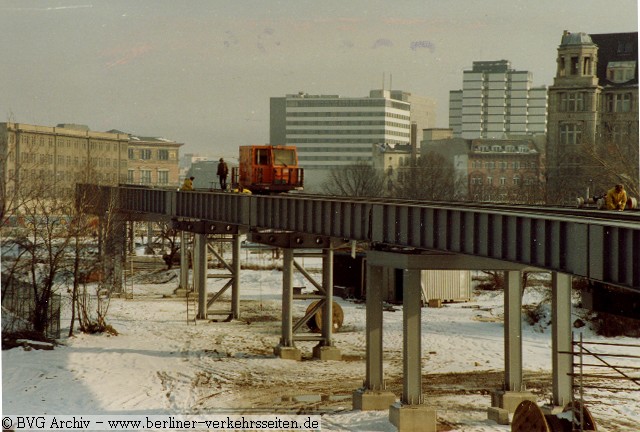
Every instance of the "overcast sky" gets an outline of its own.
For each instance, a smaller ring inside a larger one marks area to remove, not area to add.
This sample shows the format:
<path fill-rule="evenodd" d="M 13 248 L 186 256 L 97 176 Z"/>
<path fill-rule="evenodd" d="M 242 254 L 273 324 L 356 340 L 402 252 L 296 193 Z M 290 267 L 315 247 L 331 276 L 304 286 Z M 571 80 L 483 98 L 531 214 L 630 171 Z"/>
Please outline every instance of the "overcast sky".
<path fill-rule="evenodd" d="M 61 123 L 82 123 L 97 131 L 116 129 L 144 136 L 160 136 L 186 144 L 180 152 L 192 152 L 218 157 L 236 155 L 238 145 L 267 143 L 269 139 L 269 98 L 299 92 L 364 97 L 373 89 L 389 86 L 389 76 L 393 87 L 437 101 L 437 127 L 448 127 L 448 91 L 462 88 L 462 71 L 471 68 L 473 61 L 507 59 L 515 69 L 532 71 L 535 85 L 552 85 L 555 72 L 556 51 L 563 31 L 594 33 L 630 32 L 639 29 L 637 0 L 480 0 L 323 0 L 257 1 L 227 0 L 0 0 L 0 120 L 51 126 Z"/>

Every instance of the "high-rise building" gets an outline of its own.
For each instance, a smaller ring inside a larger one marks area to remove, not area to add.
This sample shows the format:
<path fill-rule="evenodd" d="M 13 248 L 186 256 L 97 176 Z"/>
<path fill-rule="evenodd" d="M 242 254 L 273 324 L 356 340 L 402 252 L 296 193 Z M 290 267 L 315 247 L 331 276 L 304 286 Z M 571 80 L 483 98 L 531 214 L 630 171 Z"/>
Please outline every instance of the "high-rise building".
<path fill-rule="evenodd" d="M 411 144 L 412 122 L 421 124 L 413 127 L 413 131 L 432 126 L 435 121 L 435 104 L 427 99 L 414 96 L 407 92 L 383 90 L 371 90 L 369 97 L 341 97 L 337 95 L 310 95 L 306 93 L 290 94 L 285 97 L 272 97 L 270 103 L 270 143 L 274 145 L 294 145 L 298 148 L 299 164 L 305 171 L 305 190 L 317 190 L 332 168 L 364 162 L 372 164 L 372 144 Z"/>
<path fill-rule="evenodd" d="M 449 126 L 453 131 L 454 137 L 471 139 L 478 138 L 501 138 L 511 134 L 546 134 L 546 112 L 547 102 L 546 87 L 534 87 L 531 72 L 514 70 L 508 60 L 473 62 L 472 70 L 463 71 L 463 90 L 451 91 L 449 103 Z"/>
<path fill-rule="evenodd" d="M 549 122 L 547 146 L 547 188 L 549 201 L 565 203 L 574 201 L 576 196 L 582 196 L 588 187 L 592 193 L 600 193 L 611 187 L 613 182 L 623 182 L 633 195 L 639 194 L 638 141 L 638 33 L 589 34 L 564 31 L 557 53 L 557 70 L 553 85 L 549 87 Z"/>

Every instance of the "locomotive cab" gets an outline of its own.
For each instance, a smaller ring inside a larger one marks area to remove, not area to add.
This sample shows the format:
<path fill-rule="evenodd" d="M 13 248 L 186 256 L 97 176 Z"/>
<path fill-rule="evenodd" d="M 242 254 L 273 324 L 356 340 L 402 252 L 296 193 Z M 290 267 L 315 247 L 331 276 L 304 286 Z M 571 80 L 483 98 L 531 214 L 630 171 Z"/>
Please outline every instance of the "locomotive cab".
<path fill-rule="evenodd" d="M 232 183 L 236 185 L 240 184 L 255 194 L 264 194 L 286 192 L 293 190 L 303 190 L 303 170 L 298 167 L 297 150 L 295 146 L 250 145 L 252 146 L 240 146 L 239 167 L 232 169 Z"/>

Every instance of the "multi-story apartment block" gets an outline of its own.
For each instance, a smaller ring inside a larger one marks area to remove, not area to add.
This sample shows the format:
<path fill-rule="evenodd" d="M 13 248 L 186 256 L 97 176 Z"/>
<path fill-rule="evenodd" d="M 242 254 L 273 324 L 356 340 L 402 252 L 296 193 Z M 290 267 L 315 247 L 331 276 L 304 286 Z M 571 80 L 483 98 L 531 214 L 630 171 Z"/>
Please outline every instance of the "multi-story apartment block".
<path fill-rule="evenodd" d="M 2 183 L 2 199 L 10 201 L 12 196 L 19 190 L 24 190 L 38 182 L 48 185 L 47 191 L 56 195 L 73 193 L 76 182 L 84 181 L 102 184 L 116 184 L 127 180 L 127 151 L 129 139 L 128 134 L 90 131 L 88 127 L 83 125 L 62 124 L 55 127 L 50 127 L 8 122 L 0 124 L 0 152 Z"/>
<path fill-rule="evenodd" d="M 475 139 L 453 138 L 453 131 L 441 130 L 424 130 L 425 139 L 420 144 L 421 155 L 431 152 L 435 152 L 445 157 L 453 166 L 455 170 L 456 182 L 455 186 L 456 196 L 476 201 L 500 201 L 534 203 L 539 202 L 543 199 L 544 183 L 543 169 L 544 165 L 544 154 L 539 150 L 545 147 L 545 135 L 515 137 L 511 139 Z"/>
<path fill-rule="evenodd" d="M 131 135 L 128 148 L 128 158 L 127 183 L 149 185 L 164 187 L 180 186 L 179 155 L 179 149 L 184 144 L 162 138 L 150 137 L 144 137 Z"/>
<path fill-rule="evenodd" d="M 548 201 L 564 203 L 572 202 L 588 188 L 594 193 L 601 192 L 610 187 L 613 182 L 623 182 L 633 194 L 639 194 L 638 175 L 638 32 L 626 33 L 602 34 L 570 33 L 565 31 L 562 36 L 557 55 L 557 70 L 553 85 L 549 87 L 549 99 L 547 161 Z"/>
<path fill-rule="evenodd" d="M 521 139 L 479 139 L 471 140 L 468 162 L 468 182 L 469 199 L 476 201 L 491 201 L 516 202 L 533 204 L 542 202 L 544 198 L 544 180 L 541 167 L 543 163 L 541 154 L 534 138 L 523 138 Z M 540 146 L 544 146 L 544 140 L 542 136 L 542 141 Z"/>
<path fill-rule="evenodd" d="M 409 144 L 411 140 L 412 121 L 411 100 L 415 99 L 415 109 L 416 121 L 435 121 L 435 103 L 432 108 L 427 99 L 415 97 L 405 92 L 382 90 L 371 90 L 369 97 L 341 97 L 337 95 L 310 95 L 302 92 L 281 97 L 271 97 L 270 144 L 284 144 L 297 146 L 300 166 L 305 169 L 305 189 L 310 190 L 318 189 L 332 168 L 354 164 L 359 162 L 372 163 L 372 144 Z"/>
<path fill-rule="evenodd" d="M 472 69 L 463 72 L 463 90 L 451 91 L 449 103 L 449 125 L 453 130 L 454 138 L 499 138 L 511 134 L 544 134 L 546 130 L 546 120 L 547 92 L 545 87 L 533 87 L 531 72 L 513 70 L 509 61 L 474 61 Z"/>

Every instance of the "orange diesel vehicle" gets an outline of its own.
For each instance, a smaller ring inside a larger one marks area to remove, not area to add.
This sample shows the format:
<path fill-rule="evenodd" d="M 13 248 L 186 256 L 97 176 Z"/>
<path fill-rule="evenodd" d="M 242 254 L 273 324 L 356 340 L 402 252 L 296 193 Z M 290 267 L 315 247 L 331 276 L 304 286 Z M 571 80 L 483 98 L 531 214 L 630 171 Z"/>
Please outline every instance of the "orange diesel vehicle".
<path fill-rule="evenodd" d="M 232 183 L 234 187 L 239 184 L 255 194 L 266 194 L 284 192 L 303 189 L 303 169 L 298 167 L 297 150 L 295 146 L 251 145 L 249 146 L 240 146 L 239 166 L 232 169 Z"/>

